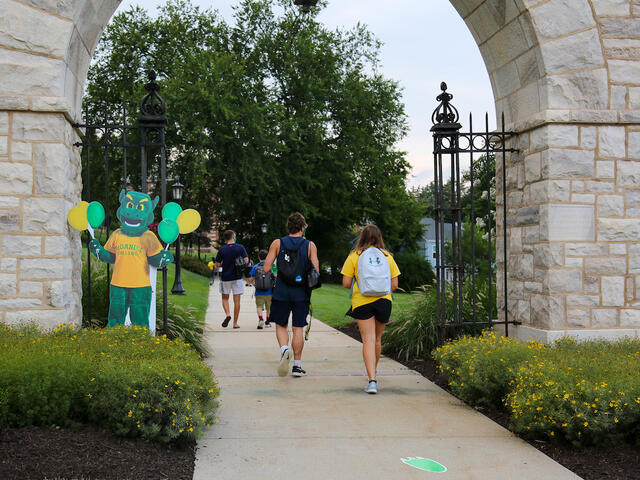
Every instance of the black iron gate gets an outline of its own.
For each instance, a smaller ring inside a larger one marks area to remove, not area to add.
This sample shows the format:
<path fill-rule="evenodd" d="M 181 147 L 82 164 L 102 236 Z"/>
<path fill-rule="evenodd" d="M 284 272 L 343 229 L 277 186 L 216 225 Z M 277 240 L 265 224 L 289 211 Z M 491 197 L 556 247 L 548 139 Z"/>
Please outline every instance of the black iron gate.
<path fill-rule="evenodd" d="M 151 189 L 160 194 L 160 209 L 166 204 L 166 162 L 165 129 L 167 123 L 165 102 L 159 94 L 160 87 L 156 81 L 156 72 L 150 71 L 149 80 L 145 85 L 146 93 L 139 104 L 140 111 L 136 122 L 130 125 L 127 104 L 98 106 L 94 105 L 85 105 L 84 123 L 72 125 L 83 133 L 82 140 L 74 145 L 83 149 L 81 154 L 84 170 L 83 200 L 90 202 L 94 200 L 104 202 L 106 216 L 103 226 L 105 240 L 112 231 L 113 198 L 110 198 L 110 190 L 116 177 L 116 183 L 126 190 L 135 189 L 134 185 L 139 185 L 140 191 L 146 193 Z M 92 326 L 91 256 L 87 247 L 87 269 L 86 284 L 83 279 L 85 302 L 84 300 L 83 325 Z M 159 269 L 162 273 L 162 294 L 163 298 L 162 319 L 162 328 L 157 328 L 158 333 L 167 333 L 167 268 Z M 103 177 L 104 185 L 96 193 L 92 192 L 92 181 L 99 173 L 91 171 L 91 163 L 98 156 L 105 170 L 99 174 Z M 106 273 L 107 293 L 111 276 L 110 265 L 106 264 Z M 139 165 L 139 174 L 127 168 L 132 164 Z M 87 235 L 87 245 L 91 238 Z"/>
<path fill-rule="evenodd" d="M 435 246 L 438 335 L 441 343 L 451 335 L 463 333 L 468 328 L 503 324 L 508 337 L 508 325 L 518 323 L 509 319 L 507 308 L 507 233 L 506 225 L 507 203 L 506 180 L 506 154 L 516 150 L 506 147 L 507 138 L 514 132 L 506 132 L 503 113 L 500 130 L 489 131 L 488 115 L 485 115 L 485 131 L 473 132 L 473 118 L 469 115 L 469 132 L 462 132 L 457 109 L 450 102 L 453 96 L 446 91 L 447 85 L 443 82 L 441 86 L 442 93 L 436 98 L 440 103 L 432 115 L 434 147 L 434 167 Z M 503 320 L 496 319 L 498 304 L 496 300 L 496 259 L 493 252 L 498 242 L 502 242 L 503 282 Z M 496 228 L 496 205 L 502 208 L 502 232 Z M 469 162 L 469 170 L 461 177 L 461 157 Z M 501 185 L 495 185 L 496 168 L 501 168 Z M 481 253 L 482 261 L 480 266 L 477 249 L 483 247 L 485 251 Z M 499 189 L 501 202 L 496 201 L 496 193 Z M 463 196 L 467 199 L 463 212 Z"/>

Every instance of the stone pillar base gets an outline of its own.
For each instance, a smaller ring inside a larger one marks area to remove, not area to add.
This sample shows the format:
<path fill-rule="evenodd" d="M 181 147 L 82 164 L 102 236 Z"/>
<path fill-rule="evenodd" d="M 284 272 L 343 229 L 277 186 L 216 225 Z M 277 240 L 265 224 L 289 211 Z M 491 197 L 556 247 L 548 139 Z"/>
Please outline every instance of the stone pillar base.
<path fill-rule="evenodd" d="M 609 340 L 613 341 L 625 338 L 636 339 L 640 338 L 640 328 L 600 329 L 577 329 L 547 330 L 526 325 L 509 325 L 509 337 L 524 342 L 532 340 L 541 343 L 549 344 L 566 337 L 572 338 L 579 341 L 596 340 Z M 499 334 L 504 335 L 504 325 L 497 325 L 493 327 Z"/>

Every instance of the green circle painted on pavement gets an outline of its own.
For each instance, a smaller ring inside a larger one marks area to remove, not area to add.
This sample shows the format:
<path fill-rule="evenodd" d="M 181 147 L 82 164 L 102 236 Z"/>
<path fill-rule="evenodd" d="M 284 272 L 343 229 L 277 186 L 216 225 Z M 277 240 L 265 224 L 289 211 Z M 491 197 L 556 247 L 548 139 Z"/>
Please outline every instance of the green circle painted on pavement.
<path fill-rule="evenodd" d="M 443 473 L 447 471 L 446 467 L 438 462 L 427 458 L 419 457 L 410 457 L 406 458 L 402 458 L 401 461 L 407 465 L 411 466 L 417 469 L 429 472 L 438 473 Z"/>

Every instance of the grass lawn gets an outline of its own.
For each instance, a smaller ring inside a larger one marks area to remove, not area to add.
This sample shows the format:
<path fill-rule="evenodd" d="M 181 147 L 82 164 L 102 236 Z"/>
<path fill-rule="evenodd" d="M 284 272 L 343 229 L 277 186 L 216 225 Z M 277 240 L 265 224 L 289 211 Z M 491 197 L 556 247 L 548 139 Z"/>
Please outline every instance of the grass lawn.
<path fill-rule="evenodd" d="M 349 323 L 353 319 L 344 315 L 349 310 L 350 302 L 350 291 L 337 284 L 323 284 L 322 288 L 315 290 L 312 294 L 312 302 L 314 317 L 333 327 L 338 327 Z M 409 309 L 418 294 L 395 293 L 394 296 L 391 320 L 396 318 Z"/>
<path fill-rule="evenodd" d="M 204 319 L 208 305 L 209 285 L 209 278 L 193 273 L 183 268 L 181 270 L 181 275 L 182 283 L 187 295 L 174 295 L 170 293 L 173 285 L 175 274 L 175 265 L 173 262 L 169 267 L 167 276 L 168 296 L 171 302 L 182 307 L 193 306 L 196 310 L 193 314 L 199 319 Z M 162 276 L 159 271 L 158 278 L 158 287 L 162 288 Z"/>

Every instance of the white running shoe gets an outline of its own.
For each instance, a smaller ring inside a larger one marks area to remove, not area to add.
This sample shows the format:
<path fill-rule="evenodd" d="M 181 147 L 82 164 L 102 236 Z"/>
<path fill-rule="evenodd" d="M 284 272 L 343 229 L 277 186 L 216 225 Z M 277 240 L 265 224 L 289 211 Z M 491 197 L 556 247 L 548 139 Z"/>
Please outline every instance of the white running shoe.
<path fill-rule="evenodd" d="M 278 376 L 282 377 L 286 376 L 289 370 L 289 366 L 291 358 L 292 357 L 290 348 L 286 348 L 284 352 L 282 352 L 281 357 L 278 368 Z"/>
<path fill-rule="evenodd" d="M 377 392 L 377 381 L 373 380 L 371 381 L 369 381 L 367 385 L 364 389 L 365 392 L 369 394 L 376 394 Z"/>

